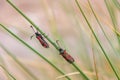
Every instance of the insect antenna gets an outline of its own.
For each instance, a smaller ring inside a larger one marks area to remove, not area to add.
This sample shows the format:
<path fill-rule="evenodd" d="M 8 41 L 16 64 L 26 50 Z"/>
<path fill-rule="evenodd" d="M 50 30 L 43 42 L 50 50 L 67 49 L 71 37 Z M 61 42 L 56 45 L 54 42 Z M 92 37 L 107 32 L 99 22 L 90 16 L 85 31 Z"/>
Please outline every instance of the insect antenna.
<path fill-rule="evenodd" d="M 32 26 L 30 26 L 32 29 L 35 34 L 36 32 Z M 34 35 L 34 34 L 30 37 L 31 40 L 32 38 Z"/>
<path fill-rule="evenodd" d="M 32 26 L 30 26 L 34 32 L 35 34 L 36 32 Z"/>

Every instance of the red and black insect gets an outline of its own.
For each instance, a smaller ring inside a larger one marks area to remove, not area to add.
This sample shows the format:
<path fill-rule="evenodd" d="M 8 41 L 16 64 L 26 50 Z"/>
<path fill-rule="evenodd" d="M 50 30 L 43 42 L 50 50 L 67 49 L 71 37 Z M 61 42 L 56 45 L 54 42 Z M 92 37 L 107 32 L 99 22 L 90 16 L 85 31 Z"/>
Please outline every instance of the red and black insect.
<path fill-rule="evenodd" d="M 59 51 L 61 56 L 62 55 L 63 58 L 70 63 L 73 63 L 75 61 L 74 58 L 65 51 L 67 51 L 61 48 L 59 48 Z M 57 42 L 57 41 L 56 41 Z M 58 43 L 57 44 L 58 44 Z"/>
<path fill-rule="evenodd" d="M 32 26 L 31 27 L 35 33 L 36 37 L 44 48 L 49 48 L 49 47 L 48 43 L 44 40 L 43 36 L 39 33 L 38 34 L 38 30 L 36 33 Z M 33 36 L 35 35 L 31 36 L 32 39 Z"/>
<path fill-rule="evenodd" d="M 70 63 L 73 63 L 74 62 L 74 58 L 66 52 L 67 51 L 62 49 L 62 48 L 59 49 L 60 55 L 62 55 L 63 56 L 65 60 L 66 60 Z"/>

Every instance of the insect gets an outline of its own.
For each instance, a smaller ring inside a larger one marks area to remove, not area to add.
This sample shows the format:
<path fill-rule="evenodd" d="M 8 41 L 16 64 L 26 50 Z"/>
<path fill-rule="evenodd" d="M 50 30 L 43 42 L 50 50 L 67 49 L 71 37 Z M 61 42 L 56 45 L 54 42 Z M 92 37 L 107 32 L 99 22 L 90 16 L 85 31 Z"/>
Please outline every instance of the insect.
<path fill-rule="evenodd" d="M 43 36 L 39 33 L 38 34 L 38 30 L 36 33 L 32 26 L 31 27 L 35 33 L 36 37 L 44 48 L 49 48 L 49 47 L 48 43 L 44 40 Z M 35 35 L 32 35 L 31 38 L 32 40 L 32 37 Z"/>
<path fill-rule="evenodd" d="M 67 61 L 70 63 L 73 63 L 75 61 L 73 57 L 66 52 L 67 51 L 59 47 L 59 51 L 61 56 Z M 56 42 L 59 46 L 58 41 L 56 41 Z"/>

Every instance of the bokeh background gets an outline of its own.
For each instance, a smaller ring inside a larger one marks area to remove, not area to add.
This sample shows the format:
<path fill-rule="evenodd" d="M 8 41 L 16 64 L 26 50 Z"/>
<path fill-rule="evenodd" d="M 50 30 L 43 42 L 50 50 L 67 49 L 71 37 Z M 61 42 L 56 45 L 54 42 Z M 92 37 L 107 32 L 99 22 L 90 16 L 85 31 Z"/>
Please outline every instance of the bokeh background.
<path fill-rule="evenodd" d="M 30 0 L 12 0 L 12 2 L 30 18 L 34 22 L 38 25 L 40 29 L 44 31 L 53 41 L 59 40 L 59 42 L 60 46 L 67 50 L 67 52 L 73 56 L 77 65 L 78 65 L 81 70 L 93 80 L 96 80 L 95 68 L 94 63 L 93 55 L 94 55 L 97 68 L 98 76 L 99 80 L 117 80 L 107 61 L 95 39 L 92 34 L 85 20 L 75 2 L 75 0 L 34 0 L 36 1 Z M 4 0 L 0 0 L 0 23 L 4 24 L 9 29 L 17 35 L 22 39 L 33 47 L 43 55 L 49 60 L 55 64 L 55 65 L 66 73 L 70 73 L 77 72 L 71 64 L 70 64 L 66 61 L 60 56 L 58 51 L 50 44 L 50 48 L 48 49 L 43 48 L 39 42 L 35 37 L 35 36 L 31 39 L 30 40 L 30 36 L 34 34 L 34 33 L 30 27 L 32 25 L 27 21 Z M 95 18 L 91 10 L 87 1 L 88 0 L 78 0 L 87 17 L 103 47 L 110 58 L 112 63 L 113 63 L 119 75 L 120 73 L 120 64 L 119 66 L 120 58 L 119 60 L 120 55 L 119 51 L 120 51 L 119 43 L 117 39 L 116 35 L 112 29 L 113 26 L 111 18 L 105 4 L 104 0 L 90 0 L 90 4 L 91 3 L 94 10 L 101 23 L 104 30 L 112 44 L 114 48 L 117 53 L 114 53 L 114 52 L 104 35 Z M 25 66 L 39 79 L 37 80 L 56 80 L 57 77 L 62 76 L 46 62 L 35 54 L 30 50 L 0 27 L 0 44 L 1 44 L 11 53 Z M 18 80 L 33 80 L 7 53 L 1 46 L 0 48 L 0 63 Z M 114 11 L 115 16 L 116 18 L 116 22 L 117 30 L 119 31 L 120 20 L 119 18 L 120 16 L 119 11 L 113 4 L 113 2 L 110 3 L 111 7 Z M 4 70 L 0 67 L 0 80 L 8 80 L 8 76 L 6 75 Z M 75 75 L 70 76 L 71 79 L 76 80 L 82 80 L 81 76 L 79 74 L 75 74 Z M 64 78 L 60 79 L 58 80 L 67 80 Z"/>

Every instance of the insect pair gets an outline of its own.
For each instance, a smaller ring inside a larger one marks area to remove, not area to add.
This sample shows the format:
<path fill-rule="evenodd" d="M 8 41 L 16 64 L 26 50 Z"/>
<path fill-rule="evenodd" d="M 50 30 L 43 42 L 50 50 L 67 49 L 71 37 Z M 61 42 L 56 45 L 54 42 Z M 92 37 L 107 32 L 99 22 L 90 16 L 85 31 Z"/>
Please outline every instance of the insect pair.
<path fill-rule="evenodd" d="M 70 63 L 73 63 L 74 61 L 74 60 L 71 55 L 70 55 L 66 52 L 67 51 L 63 49 L 59 46 L 59 51 L 61 56 L 64 56 L 62 57 Z M 44 48 L 49 48 L 49 47 L 48 43 L 44 40 L 43 36 L 39 33 L 38 34 L 38 30 L 37 32 L 33 29 L 32 25 L 31 27 L 33 30 L 36 36 L 36 37 Z M 58 42 L 58 40 L 55 42 L 59 45 Z M 31 36 L 31 39 L 33 36 L 35 35 Z"/>

